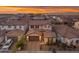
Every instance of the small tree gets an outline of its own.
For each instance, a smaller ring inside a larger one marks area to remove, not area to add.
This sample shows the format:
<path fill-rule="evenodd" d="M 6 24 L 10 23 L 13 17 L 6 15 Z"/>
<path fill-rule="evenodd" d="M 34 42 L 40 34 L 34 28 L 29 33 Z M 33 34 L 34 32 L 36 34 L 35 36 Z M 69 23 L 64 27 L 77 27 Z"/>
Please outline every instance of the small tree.
<path fill-rule="evenodd" d="M 22 36 L 20 40 L 16 43 L 16 49 L 20 49 L 18 48 L 22 49 L 26 43 L 26 36 Z"/>

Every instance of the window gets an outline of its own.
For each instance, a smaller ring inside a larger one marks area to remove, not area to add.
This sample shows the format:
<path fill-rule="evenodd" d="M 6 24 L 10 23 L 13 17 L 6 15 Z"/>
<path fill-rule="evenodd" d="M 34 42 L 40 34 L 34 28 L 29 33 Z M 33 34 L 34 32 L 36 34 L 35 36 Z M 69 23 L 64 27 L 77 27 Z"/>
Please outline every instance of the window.
<path fill-rule="evenodd" d="M 44 28 L 47 28 L 47 25 L 44 25 Z"/>
<path fill-rule="evenodd" d="M 29 26 L 32 28 L 34 28 L 34 25 Z"/>
<path fill-rule="evenodd" d="M 76 42 L 78 45 L 79 41 L 79 40 L 77 40 Z"/>
<path fill-rule="evenodd" d="M 35 28 L 39 28 L 39 25 L 35 25 Z"/>
<path fill-rule="evenodd" d="M 19 26 L 16 26 L 17 29 L 19 29 Z"/>
<path fill-rule="evenodd" d="M 50 25 L 48 25 L 48 28 L 50 28 Z"/>
<path fill-rule="evenodd" d="M 4 26 L 0 26 L 3 28 L 4 28 Z"/>
<path fill-rule="evenodd" d="M 23 26 L 19 26 L 20 30 L 22 27 Z"/>
<path fill-rule="evenodd" d="M 16 26 L 13 27 L 16 28 Z"/>
<path fill-rule="evenodd" d="M 8 28 L 11 28 L 10 24 L 9 26 L 8 24 Z"/>

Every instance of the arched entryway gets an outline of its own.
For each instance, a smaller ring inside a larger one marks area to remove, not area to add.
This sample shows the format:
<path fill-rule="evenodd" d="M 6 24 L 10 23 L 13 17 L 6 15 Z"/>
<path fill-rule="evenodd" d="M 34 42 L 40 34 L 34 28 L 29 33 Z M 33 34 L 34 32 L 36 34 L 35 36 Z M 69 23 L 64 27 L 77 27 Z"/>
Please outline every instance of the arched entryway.
<path fill-rule="evenodd" d="M 41 36 L 40 32 L 31 32 L 31 31 L 27 33 L 27 36 L 26 34 L 28 44 L 27 45 L 27 50 L 30 51 L 39 51 L 40 49 Z"/>

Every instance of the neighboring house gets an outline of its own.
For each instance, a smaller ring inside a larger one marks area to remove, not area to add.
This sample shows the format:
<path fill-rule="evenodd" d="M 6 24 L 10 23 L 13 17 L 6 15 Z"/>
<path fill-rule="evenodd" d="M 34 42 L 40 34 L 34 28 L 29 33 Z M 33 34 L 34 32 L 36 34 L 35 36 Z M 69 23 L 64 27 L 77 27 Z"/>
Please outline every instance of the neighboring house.
<path fill-rule="evenodd" d="M 52 19 L 52 24 L 63 24 L 63 19 L 61 17 L 55 16 L 50 16 L 50 19 Z"/>
<path fill-rule="evenodd" d="M 30 19 L 35 20 L 47 20 L 49 17 L 48 18 L 46 14 L 30 14 L 29 13 Z"/>
<path fill-rule="evenodd" d="M 24 34 L 25 32 L 21 30 L 9 30 L 11 31 L 7 31 L 5 35 L 5 41 L 9 40 L 7 39 L 11 39 L 15 41 L 21 40 L 20 39 Z"/>
<path fill-rule="evenodd" d="M 69 19 L 61 15 L 62 16 L 53 16 L 51 17 L 52 21 L 52 24 L 59 25 L 63 24 L 62 25 L 64 24 L 72 27 L 73 25 L 73 20 L 71 19 Z"/>
<path fill-rule="evenodd" d="M 68 45 L 72 44 L 75 45 L 79 45 L 79 30 L 77 30 L 65 25 L 57 25 L 56 24 L 55 29 L 58 34 L 58 35 L 57 39 L 61 41 L 62 43 L 66 43 Z"/>
<path fill-rule="evenodd" d="M 22 20 L 11 20 L 1 21 L 0 24 L 0 30 L 13 30 L 17 29 L 25 31 L 26 30 L 28 26 L 27 27 L 27 22 L 28 21 L 24 20 L 20 19 Z"/>
<path fill-rule="evenodd" d="M 4 30 L 0 30 L 0 45 L 5 39 L 5 35 L 6 31 Z"/>
<path fill-rule="evenodd" d="M 79 21 L 75 21 L 73 26 L 75 29 L 79 29 Z"/>
<path fill-rule="evenodd" d="M 23 18 L 19 19 L 19 20 L 13 17 L 12 19 L 6 19 L 5 21 L 3 20 L 0 21 L 0 29 L 1 31 L 5 30 L 6 31 L 4 37 L 5 35 L 5 41 L 9 39 L 9 38 L 14 39 L 14 40 L 19 39 L 20 36 L 24 34 L 28 31 L 28 24 L 26 18 Z M 23 33 L 22 34 L 22 32 L 23 32 Z"/>

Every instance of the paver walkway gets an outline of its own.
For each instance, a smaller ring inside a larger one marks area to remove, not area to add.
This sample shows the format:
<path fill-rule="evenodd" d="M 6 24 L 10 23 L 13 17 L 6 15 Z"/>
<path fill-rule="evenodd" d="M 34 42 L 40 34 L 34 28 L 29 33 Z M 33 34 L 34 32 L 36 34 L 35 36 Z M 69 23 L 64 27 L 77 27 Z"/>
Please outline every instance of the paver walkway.
<path fill-rule="evenodd" d="M 29 43 L 28 41 L 27 47 L 27 51 L 40 51 L 40 42 L 38 41 L 30 41 Z"/>

